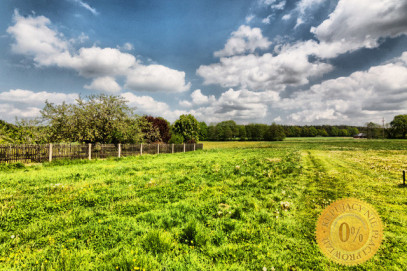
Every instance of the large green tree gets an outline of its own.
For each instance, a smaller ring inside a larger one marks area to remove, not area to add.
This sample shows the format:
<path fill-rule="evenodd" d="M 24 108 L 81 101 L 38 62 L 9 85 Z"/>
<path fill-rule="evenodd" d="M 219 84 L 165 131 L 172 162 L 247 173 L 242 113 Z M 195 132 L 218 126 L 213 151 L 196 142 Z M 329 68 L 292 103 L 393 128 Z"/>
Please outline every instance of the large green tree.
<path fill-rule="evenodd" d="M 207 140 L 208 138 L 208 127 L 206 123 L 202 121 L 203 122 L 199 122 L 199 130 L 200 128 L 199 135 L 199 139 L 202 140 Z"/>
<path fill-rule="evenodd" d="M 7 121 L 0 120 L 0 144 L 8 144 L 15 143 L 18 132 L 18 128 L 14 125 L 6 122 Z"/>
<path fill-rule="evenodd" d="M 349 136 L 348 130 L 346 129 L 339 129 L 339 131 L 338 135 L 341 136 L 345 137 Z"/>
<path fill-rule="evenodd" d="M 406 138 L 407 130 L 407 115 L 396 115 L 393 120 L 390 124 L 391 126 L 395 131 L 397 133 L 402 134 L 400 135 L 404 138 Z"/>
<path fill-rule="evenodd" d="M 268 128 L 268 125 L 264 124 L 250 124 L 246 125 L 246 131 L 248 139 L 253 141 L 264 140 L 264 137 Z"/>
<path fill-rule="evenodd" d="M 319 128 L 321 129 L 317 129 L 318 133 L 318 137 L 319 136 L 327 137 L 328 135 L 327 131 L 323 128 Z"/>
<path fill-rule="evenodd" d="M 146 118 L 143 117 L 138 119 L 138 125 L 141 129 L 142 135 L 143 133 L 143 138 L 142 142 L 150 144 L 151 143 L 157 143 L 162 142 L 162 139 L 160 135 L 160 131 L 157 126 L 156 128 L 151 121 L 150 123 Z"/>
<path fill-rule="evenodd" d="M 189 114 L 187 115 L 181 115 L 178 120 L 176 120 L 173 126 L 173 131 L 178 134 L 182 136 L 184 138 L 184 142 L 189 143 L 193 143 L 198 142 L 199 138 L 199 123 L 193 115 Z"/>
<path fill-rule="evenodd" d="M 35 119 L 24 119 L 16 120 L 17 132 L 14 143 L 33 144 L 43 144 L 49 142 L 49 138 L 48 127 L 41 124 L 41 120 L 37 118 Z"/>
<path fill-rule="evenodd" d="M 359 130 L 355 127 L 348 127 L 348 132 L 349 136 L 354 136 L 358 134 L 359 134 Z"/>
<path fill-rule="evenodd" d="M 339 134 L 339 129 L 336 127 L 334 126 L 330 128 L 328 132 L 329 136 L 338 136 Z"/>
<path fill-rule="evenodd" d="M 223 121 L 219 123 L 216 125 L 217 135 L 217 139 L 220 140 L 231 140 L 239 135 L 239 131 L 238 127 L 235 122 L 236 121 L 230 120 L 226 121 Z"/>
<path fill-rule="evenodd" d="M 79 118 L 75 116 L 75 110 L 73 104 L 66 104 L 64 101 L 61 105 L 56 105 L 45 100 L 45 106 L 41 112 L 42 118 L 46 124 L 48 128 L 48 137 L 50 142 L 68 142 L 75 141 L 77 126 Z"/>
<path fill-rule="evenodd" d="M 269 126 L 265 134 L 265 140 L 272 141 L 282 141 L 286 137 L 284 131 L 283 127 L 274 123 L 270 126 Z"/>
<path fill-rule="evenodd" d="M 238 125 L 239 135 L 240 140 L 243 141 L 247 139 L 247 135 L 245 126 L 243 125 Z"/>
<path fill-rule="evenodd" d="M 216 126 L 212 125 L 211 124 L 208 128 L 208 140 L 212 140 L 213 141 L 217 140 L 217 135 Z"/>
<path fill-rule="evenodd" d="M 85 98 L 78 98 L 75 104 L 69 104 L 63 103 L 60 105 L 56 105 L 47 101 L 45 107 L 41 112 L 43 121 L 49 126 L 49 142 L 59 142 L 63 141 L 68 142 L 78 142 L 93 143 L 97 142 L 102 143 L 133 143 L 142 141 L 142 134 L 137 115 L 133 115 L 133 109 L 128 106 L 126 100 L 122 97 L 102 94 L 100 95 L 92 95 Z"/>

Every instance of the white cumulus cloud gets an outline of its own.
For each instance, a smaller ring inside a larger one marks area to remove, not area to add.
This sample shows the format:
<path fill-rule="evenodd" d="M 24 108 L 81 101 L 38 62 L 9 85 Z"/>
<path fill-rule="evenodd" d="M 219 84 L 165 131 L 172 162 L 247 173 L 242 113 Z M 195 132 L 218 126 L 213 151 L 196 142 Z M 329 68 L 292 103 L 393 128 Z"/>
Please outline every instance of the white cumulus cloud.
<path fill-rule="evenodd" d="M 271 43 L 267 38 L 263 37 L 262 33 L 260 28 L 252 28 L 249 26 L 243 25 L 238 28 L 238 31 L 233 32 L 225 45 L 224 49 L 215 52 L 213 56 L 219 57 L 230 56 L 242 54 L 248 52 L 252 53 L 257 49 L 268 49 Z"/>
<path fill-rule="evenodd" d="M 313 85 L 309 90 L 296 92 L 292 97 L 284 99 L 274 105 L 274 106 L 284 110 L 293 110 L 289 117 L 293 121 L 299 123 L 325 123 L 329 121 L 337 123 L 352 123 L 360 125 L 367 121 L 378 121 L 382 116 L 390 121 L 395 114 L 405 114 L 407 106 L 407 51 L 401 57 L 394 60 L 389 63 L 372 67 L 368 70 L 355 72 L 347 77 L 341 77 L 325 81 L 320 84 Z"/>
<path fill-rule="evenodd" d="M 8 121 L 14 121 L 14 117 L 25 118 L 32 118 L 40 116 L 40 111 L 44 106 L 47 99 L 50 103 L 60 104 L 64 101 L 68 103 L 74 103 L 79 96 L 75 93 L 65 94 L 67 93 L 49 92 L 43 91 L 39 92 L 35 92 L 30 90 L 16 89 L 12 89 L 4 92 L 0 92 L 0 119 Z"/>
<path fill-rule="evenodd" d="M 43 105 L 46 100 L 53 103 L 61 103 L 64 101 L 68 103 L 72 103 L 78 98 L 78 94 L 71 94 L 52 92 L 40 91 L 42 92 L 36 92 L 29 90 L 17 89 L 13 89 L 5 92 L 0 92 L 0 102 L 4 102 L 17 103 L 33 105 Z"/>
<path fill-rule="evenodd" d="M 180 102 L 179 100 L 179 105 L 183 107 L 189 108 L 193 106 L 192 102 L 186 101 L 188 100 L 181 100 Z"/>
<path fill-rule="evenodd" d="M 333 67 L 326 60 L 348 52 L 354 51 L 361 48 L 372 48 L 377 47 L 383 38 L 394 37 L 407 34 L 407 2 L 403 1 L 361 0 L 362 1 L 340 0 L 335 9 L 325 21 L 311 30 L 318 40 L 309 40 L 283 44 L 275 47 L 274 54 L 268 53 L 261 55 L 253 54 L 254 49 L 249 50 L 247 44 L 243 39 L 239 39 L 237 33 L 249 31 L 251 28 L 241 31 L 234 32 L 222 51 L 215 52 L 216 55 L 221 56 L 219 63 L 207 65 L 201 65 L 197 70 L 197 74 L 203 78 L 205 84 L 217 84 L 223 87 L 230 87 L 247 88 L 253 90 L 273 89 L 283 91 L 289 86 L 296 87 L 309 83 L 311 79 L 331 71 Z M 296 7 L 300 14 L 321 4 L 323 0 L 301 0 Z M 264 39 L 259 29 L 257 37 Z M 310 56 L 317 56 L 314 60 L 310 61 Z M 275 1 L 268 1 L 269 5 Z M 302 20 L 301 15 L 297 20 Z"/>
<path fill-rule="evenodd" d="M 28 106 L 30 107 L 18 108 L 11 104 L 1 104 L 0 102 L 0 113 L 1 119 L 9 122 L 13 122 L 14 121 L 16 117 L 21 118 L 32 118 L 39 117 L 40 115 L 40 108 L 34 107 Z"/>
<path fill-rule="evenodd" d="M 6 30 L 16 40 L 12 45 L 13 52 L 31 57 L 37 66 L 56 66 L 62 68 L 72 69 L 78 72 L 83 77 L 96 79 L 89 85 L 85 87 L 92 89 L 107 90 L 100 85 L 102 78 L 109 78 L 109 83 L 113 90 L 117 91 L 119 87 L 113 83 L 119 77 L 126 78 L 126 87 L 133 90 L 176 92 L 184 91 L 189 89 L 190 83 L 185 83 L 185 73 L 181 71 L 176 70 L 160 65 L 143 65 L 131 54 L 122 52 L 118 49 L 114 48 L 102 48 L 95 46 L 88 48 L 81 48 L 75 51 L 68 40 L 66 40 L 62 34 L 51 28 L 51 23 L 49 19 L 43 16 L 32 17 L 34 16 L 24 17 L 15 12 L 13 19 L 15 23 Z M 127 50 L 132 48 L 131 43 L 126 43 L 123 47 Z"/>
<path fill-rule="evenodd" d="M 209 96 L 207 96 L 203 95 L 200 89 L 197 89 L 191 94 L 192 102 L 197 105 L 208 104 L 208 103 L 212 103 L 215 101 L 215 97 L 213 95 Z"/>
<path fill-rule="evenodd" d="M 69 45 L 68 42 L 64 41 L 57 32 L 48 27 L 51 23 L 49 19 L 43 16 L 32 17 L 30 16 L 26 18 L 19 15 L 19 14 L 16 10 L 13 19 L 15 24 L 7 29 L 7 32 L 14 37 L 15 41 L 12 45 L 12 49 L 15 53 L 33 56 L 36 62 L 41 65 L 43 59 L 48 57 L 57 55 L 68 50 Z"/>
<path fill-rule="evenodd" d="M 124 53 L 114 48 L 106 48 L 92 47 L 90 48 L 80 48 L 77 54 L 73 55 L 65 54 L 60 54 L 52 60 L 60 67 L 67 68 L 71 68 L 79 72 L 79 74 L 85 77 L 92 77 L 126 75 L 137 63 L 136 59 L 132 54 Z M 51 66 L 54 63 L 50 63 Z"/>
<path fill-rule="evenodd" d="M 126 82 L 125 87 L 136 91 L 152 91 L 181 92 L 189 90 L 191 83 L 185 84 L 185 72 L 179 71 L 160 65 L 153 64 L 148 66 L 140 65 L 138 66 L 128 73 Z"/>
<path fill-rule="evenodd" d="M 312 63 L 308 61 L 308 56 L 299 50 L 288 50 L 275 56 L 271 53 L 267 53 L 261 56 L 257 56 L 253 54 L 221 58 L 219 63 L 212 64 L 207 66 L 203 65 L 198 68 L 197 74 L 204 78 L 204 84 L 218 84 L 224 87 L 235 87 L 248 88 L 254 90 L 262 90 L 266 89 L 283 90 L 288 86 L 297 86 L 309 83 L 309 77 L 317 77 L 331 70 L 331 65 L 317 61 Z"/>
<path fill-rule="evenodd" d="M 320 42 L 320 48 L 324 51 L 320 56 L 333 57 L 339 54 L 363 48 L 374 48 L 379 46 L 379 41 L 383 38 L 392 37 L 396 37 L 407 33 L 407 1 L 377 0 L 360 0 L 356 1 L 348 0 L 340 0 L 334 11 L 330 15 L 327 19 L 318 26 L 311 29 L 312 32 Z"/>
<path fill-rule="evenodd" d="M 109 93 L 116 93 L 120 91 L 121 89 L 120 85 L 117 83 L 113 77 L 105 76 L 107 77 L 103 77 L 95 78 L 90 85 L 85 85 L 84 87 L 87 89 L 97 90 Z"/>
<path fill-rule="evenodd" d="M 208 123 L 233 119 L 239 122 L 247 123 L 251 121 L 255 121 L 266 117 L 268 113 L 268 106 L 273 103 L 278 101 L 280 99 L 278 93 L 274 91 L 255 92 L 244 89 L 238 90 L 230 89 L 219 95 L 221 96 L 217 99 L 213 96 L 207 96 L 203 95 L 197 90 L 193 96 L 191 94 L 192 102 L 184 101 L 185 104 L 196 109 L 188 111 L 194 114 L 199 120 L 203 120 Z"/>

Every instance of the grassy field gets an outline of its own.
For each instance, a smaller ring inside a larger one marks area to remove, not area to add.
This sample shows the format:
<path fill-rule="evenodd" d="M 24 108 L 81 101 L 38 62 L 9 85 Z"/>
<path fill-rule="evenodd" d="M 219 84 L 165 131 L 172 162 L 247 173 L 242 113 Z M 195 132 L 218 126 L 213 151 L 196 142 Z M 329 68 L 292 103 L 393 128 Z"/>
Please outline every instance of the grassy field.
<path fill-rule="evenodd" d="M 204 151 L 185 153 L 154 155 L 91 161 L 57 162 L 50 164 L 23 166 L 0 166 L 0 270 L 266 270 L 353 270 L 403 270 L 407 264 L 407 188 L 400 185 L 407 158 L 407 141 L 393 140 L 316 139 L 289 139 L 283 142 L 204 142 Z M 371 203 L 379 213 L 385 226 L 383 242 L 378 252 L 370 261 L 352 268 L 344 267 L 331 262 L 321 254 L 315 240 L 315 224 L 319 214 L 330 202 L 345 197 L 354 197 Z"/>

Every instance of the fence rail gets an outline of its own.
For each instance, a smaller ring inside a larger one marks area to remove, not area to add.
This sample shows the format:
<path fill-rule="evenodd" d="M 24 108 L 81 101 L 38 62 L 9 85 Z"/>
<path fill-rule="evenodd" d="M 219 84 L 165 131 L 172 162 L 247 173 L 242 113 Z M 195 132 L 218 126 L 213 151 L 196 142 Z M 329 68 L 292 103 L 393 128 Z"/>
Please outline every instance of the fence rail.
<path fill-rule="evenodd" d="M 27 144 L 25 145 L 0 145 L 0 163 L 12 163 L 16 162 L 29 163 L 36 163 L 56 160 L 59 159 L 89 159 L 115 157 L 121 157 L 148 154 L 172 153 L 193 151 L 203 149 L 203 144 L 116 144 L 42 144 L 34 145 Z"/>

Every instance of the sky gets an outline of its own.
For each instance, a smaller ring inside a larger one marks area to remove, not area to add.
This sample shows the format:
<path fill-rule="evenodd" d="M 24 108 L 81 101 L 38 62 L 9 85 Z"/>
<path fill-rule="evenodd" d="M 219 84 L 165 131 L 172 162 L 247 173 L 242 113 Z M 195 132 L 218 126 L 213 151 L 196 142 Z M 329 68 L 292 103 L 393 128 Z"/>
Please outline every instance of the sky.
<path fill-rule="evenodd" d="M 59 105 L 63 102 L 74 103 L 77 98 L 95 94 L 117 95 L 126 99 L 139 115 L 161 116 L 173 123 L 181 114 L 192 114 L 199 120 L 210 124 L 232 119 L 241 124 L 256 123 L 296 125 L 330 124 L 363 125 L 368 122 L 382 123 L 383 118 L 388 124 L 395 115 L 407 114 L 407 0 L 221 0 L 38 0 L 34 1 L 14 0 L 2 0 L 0 4 L 0 119 L 13 122 L 17 119 L 39 117 L 46 100 Z"/>

